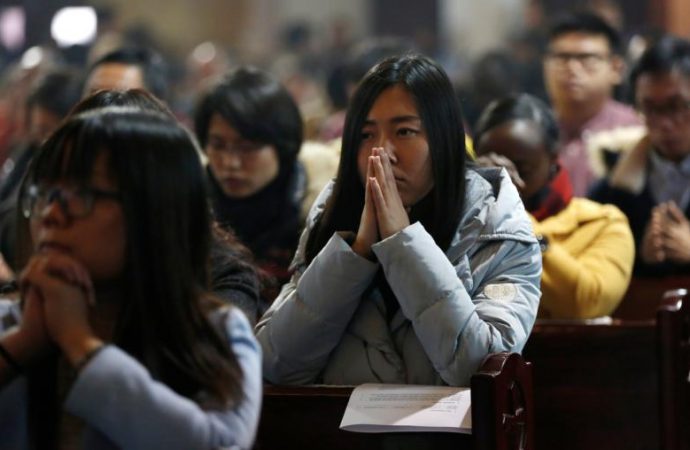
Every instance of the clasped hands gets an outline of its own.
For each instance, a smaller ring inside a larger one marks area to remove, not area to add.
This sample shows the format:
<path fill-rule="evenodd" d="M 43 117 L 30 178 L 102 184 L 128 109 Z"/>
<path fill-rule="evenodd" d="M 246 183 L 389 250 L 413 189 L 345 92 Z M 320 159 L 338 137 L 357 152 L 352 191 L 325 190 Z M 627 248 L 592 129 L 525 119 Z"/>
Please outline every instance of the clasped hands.
<path fill-rule="evenodd" d="M 68 255 L 54 252 L 37 254 L 31 258 L 20 276 L 19 281 L 23 301 L 22 320 L 16 335 L 22 342 L 22 355 L 17 356 L 24 363 L 38 359 L 49 351 L 54 344 L 58 346 L 70 363 L 76 366 L 93 350 L 104 344 L 96 335 L 89 322 L 89 307 L 95 305 L 94 288 L 88 271 L 80 262 Z"/>
<path fill-rule="evenodd" d="M 359 226 L 352 248 L 359 255 L 369 259 L 373 259 L 371 246 L 380 240 L 384 239 L 402 230 L 410 224 L 408 213 L 399 194 L 389 155 L 382 147 L 373 147 L 368 158 L 365 185 L 365 199 Z"/>
<path fill-rule="evenodd" d="M 642 259 L 647 263 L 653 264 L 668 261 L 679 264 L 690 264 L 690 222 L 673 200 L 657 205 L 652 211 L 651 219 L 643 236 L 641 252 Z"/>

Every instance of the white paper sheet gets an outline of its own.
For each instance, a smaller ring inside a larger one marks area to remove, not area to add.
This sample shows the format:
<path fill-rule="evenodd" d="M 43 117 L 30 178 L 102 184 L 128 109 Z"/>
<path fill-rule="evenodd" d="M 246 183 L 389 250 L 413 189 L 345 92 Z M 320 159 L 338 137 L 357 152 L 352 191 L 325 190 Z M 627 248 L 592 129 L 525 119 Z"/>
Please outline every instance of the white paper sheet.
<path fill-rule="evenodd" d="M 395 432 L 414 431 L 471 433 L 471 394 L 469 388 L 436 386 L 374 384 L 363 384 L 354 389 L 349 400 L 340 428 L 348 431 L 365 432 Z"/>

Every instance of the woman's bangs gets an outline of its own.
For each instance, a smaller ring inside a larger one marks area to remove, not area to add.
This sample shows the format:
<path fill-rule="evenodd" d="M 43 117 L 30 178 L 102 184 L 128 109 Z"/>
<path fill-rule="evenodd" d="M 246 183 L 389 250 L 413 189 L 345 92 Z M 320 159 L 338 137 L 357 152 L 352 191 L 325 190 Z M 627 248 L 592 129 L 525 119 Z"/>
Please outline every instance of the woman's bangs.
<path fill-rule="evenodd" d="M 90 184 L 94 164 L 97 157 L 101 152 L 103 138 L 92 130 L 87 130 L 83 127 L 76 128 L 68 127 L 64 132 L 54 136 L 43 145 L 36 158 L 31 178 L 34 183 L 51 184 L 58 182 L 65 182 L 79 186 L 86 186 Z"/>

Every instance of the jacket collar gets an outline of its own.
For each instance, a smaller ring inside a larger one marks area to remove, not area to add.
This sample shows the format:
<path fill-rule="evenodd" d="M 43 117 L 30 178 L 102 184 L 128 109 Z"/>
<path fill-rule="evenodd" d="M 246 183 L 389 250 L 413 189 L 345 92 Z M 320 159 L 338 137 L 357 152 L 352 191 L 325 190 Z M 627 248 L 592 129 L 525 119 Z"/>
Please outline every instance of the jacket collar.
<path fill-rule="evenodd" d="M 615 166 L 610 178 L 610 182 L 611 187 L 632 193 L 638 195 L 643 191 L 646 181 L 647 159 L 650 146 L 650 142 L 648 136 L 644 136 L 632 150 L 623 156 Z"/>
<path fill-rule="evenodd" d="M 509 239 L 527 243 L 536 243 L 533 231 L 522 201 L 506 170 L 502 168 L 487 168 L 469 167 L 466 174 L 466 192 L 464 210 L 457 231 L 446 253 L 452 263 L 458 261 L 461 256 L 466 254 L 479 242 L 484 242 Z"/>

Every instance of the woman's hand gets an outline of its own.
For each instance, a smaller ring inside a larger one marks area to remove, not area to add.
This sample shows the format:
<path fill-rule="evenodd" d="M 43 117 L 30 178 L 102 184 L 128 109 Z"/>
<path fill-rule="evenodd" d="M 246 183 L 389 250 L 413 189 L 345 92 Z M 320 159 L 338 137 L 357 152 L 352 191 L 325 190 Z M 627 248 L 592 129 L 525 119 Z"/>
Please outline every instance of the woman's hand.
<path fill-rule="evenodd" d="M 365 201 L 356 238 L 352 245 L 352 249 L 359 255 L 368 259 L 373 259 L 373 255 L 370 247 L 379 240 L 379 232 L 376 219 L 376 212 L 373 200 L 371 196 L 370 181 L 374 174 L 372 165 L 370 161 L 367 167 L 367 174 L 365 186 Z"/>
<path fill-rule="evenodd" d="M 2 345 L 20 367 L 25 368 L 40 359 L 50 351 L 52 343 L 45 325 L 42 300 L 36 291 L 30 289 L 22 294 L 22 319 L 20 325 L 11 329 L 2 336 Z M 0 374 L 0 385 L 10 379 Z"/>
<path fill-rule="evenodd" d="M 371 198 L 373 198 L 375 208 L 377 225 L 381 238 L 384 239 L 400 231 L 410 225 L 409 217 L 398 191 L 389 156 L 387 152 L 382 148 L 372 148 L 372 156 L 369 157 L 369 166 L 373 168 L 373 177 L 368 175 L 367 187 Z"/>
<path fill-rule="evenodd" d="M 72 363 L 76 364 L 96 346 L 102 345 L 101 341 L 97 338 L 89 322 L 89 304 L 94 305 L 94 292 L 89 274 L 79 262 L 67 255 L 56 253 L 35 255 L 28 263 L 20 278 L 22 290 L 41 299 L 43 318 L 48 335 L 57 344 Z"/>
<path fill-rule="evenodd" d="M 38 354 L 50 347 L 51 341 L 46 327 L 43 300 L 36 289 L 29 287 L 22 295 L 22 317 L 19 332 L 34 351 L 31 353 Z"/>
<path fill-rule="evenodd" d="M 675 263 L 682 264 L 686 264 L 690 263 L 690 223 L 678 206 L 673 201 L 666 203 L 665 213 L 666 211 L 666 219 L 664 223 L 662 236 L 663 238 L 663 250 L 667 259 Z"/>

